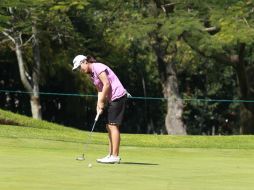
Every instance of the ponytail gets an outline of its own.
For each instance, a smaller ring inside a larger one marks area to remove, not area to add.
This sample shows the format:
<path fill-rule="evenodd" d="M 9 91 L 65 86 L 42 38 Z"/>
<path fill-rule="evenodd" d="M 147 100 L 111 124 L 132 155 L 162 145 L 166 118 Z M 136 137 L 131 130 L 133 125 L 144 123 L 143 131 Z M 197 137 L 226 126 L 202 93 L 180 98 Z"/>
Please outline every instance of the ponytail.
<path fill-rule="evenodd" d="M 89 63 L 93 63 L 97 62 L 96 59 L 89 55 L 87 55 L 87 62 Z"/>

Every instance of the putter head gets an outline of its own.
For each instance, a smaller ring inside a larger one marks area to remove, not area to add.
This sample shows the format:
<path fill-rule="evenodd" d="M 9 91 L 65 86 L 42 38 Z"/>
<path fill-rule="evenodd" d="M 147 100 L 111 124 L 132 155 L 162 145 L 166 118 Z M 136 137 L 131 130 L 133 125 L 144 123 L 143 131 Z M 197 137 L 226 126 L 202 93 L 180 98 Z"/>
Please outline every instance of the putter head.
<path fill-rule="evenodd" d="M 85 160 L 84 153 L 83 155 L 76 158 L 76 160 L 81 161 Z"/>

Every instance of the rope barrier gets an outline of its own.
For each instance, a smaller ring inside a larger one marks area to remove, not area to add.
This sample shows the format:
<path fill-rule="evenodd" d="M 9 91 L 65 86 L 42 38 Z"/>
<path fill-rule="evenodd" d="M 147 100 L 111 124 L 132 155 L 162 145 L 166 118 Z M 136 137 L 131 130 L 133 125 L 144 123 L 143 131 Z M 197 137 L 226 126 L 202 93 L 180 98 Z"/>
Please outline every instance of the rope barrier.
<path fill-rule="evenodd" d="M 194 101 L 199 102 L 212 102 L 229 103 L 254 103 L 254 100 L 239 100 L 221 99 L 208 99 L 188 98 L 184 98 L 181 100 L 188 102 Z M 85 97 L 97 97 L 97 95 L 85 94 L 66 93 L 62 93 L 44 92 L 39 92 L 40 95 L 46 95 L 63 96 L 68 96 Z M 141 97 L 143 96 L 138 97 L 132 96 L 127 97 L 130 99 L 143 100 L 157 100 L 166 101 L 167 99 L 168 98 L 158 97 Z M 10 93 L 27 94 L 32 94 L 33 92 L 18 91 L 10 90 L 0 90 L 0 93 Z"/>

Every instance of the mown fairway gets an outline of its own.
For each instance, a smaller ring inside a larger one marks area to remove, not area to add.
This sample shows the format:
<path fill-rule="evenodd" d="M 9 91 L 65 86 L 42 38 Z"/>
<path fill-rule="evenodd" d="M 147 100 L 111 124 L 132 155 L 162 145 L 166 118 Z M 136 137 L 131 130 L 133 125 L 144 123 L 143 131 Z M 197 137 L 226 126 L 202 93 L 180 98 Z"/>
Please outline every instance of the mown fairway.
<path fill-rule="evenodd" d="M 109 165 L 96 164 L 96 158 L 106 155 L 107 149 L 107 134 L 103 133 L 94 133 L 92 137 L 92 143 L 85 152 L 86 161 L 77 161 L 74 159 L 83 152 L 84 147 L 83 143 L 87 141 L 88 133 L 83 131 L 73 129 L 47 122 L 33 119 L 1 110 L 0 111 L 0 120 L 6 123 L 15 123 L 15 125 L 0 125 L 0 190 L 71 190 L 69 189 L 77 190 L 81 189 L 94 190 L 181 190 L 252 190 L 254 186 L 254 136 L 179 136 L 157 135 L 140 135 L 122 134 L 122 141 L 121 154 L 122 160 L 121 164 Z M 90 162 L 94 166 L 91 168 L 87 167 Z"/>
<path fill-rule="evenodd" d="M 254 185 L 254 149 L 235 149 L 191 148 L 170 148 L 148 147 L 123 146 L 121 150 L 122 164 L 116 165 L 102 165 L 95 162 L 95 158 L 106 155 L 107 145 L 89 145 L 86 155 L 86 161 L 76 161 L 75 158 L 83 151 L 83 147 L 82 143 L 38 139 L 5 137 L 0 137 L 0 189 L 5 190 L 16 190 L 59 189 L 71 189 L 75 190 L 82 189 L 96 190 L 101 189 L 115 189 L 128 190 L 132 189 L 157 190 L 227 190 L 244 190 L 253 189 Z M 93 164 L 93 168 L 88 168 L 89 163 Z"/>

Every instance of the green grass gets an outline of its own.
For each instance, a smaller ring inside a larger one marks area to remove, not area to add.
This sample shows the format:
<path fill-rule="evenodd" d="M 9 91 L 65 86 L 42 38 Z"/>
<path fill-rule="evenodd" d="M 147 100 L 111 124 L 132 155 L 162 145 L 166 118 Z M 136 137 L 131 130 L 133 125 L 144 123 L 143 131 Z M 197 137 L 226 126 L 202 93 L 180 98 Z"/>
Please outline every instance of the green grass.
<path fill-rule="evenodd" d="M 8 112 L 0 110 L 0 121 L 7 120 L 9 124 L 15 122 L 15 125 L 0 125 L 0 189 L 7 190 L 22 190 L 59 189 L 64 190 L 71 189 L 75 190 L 84 189 L 95 190 L 99 189 L 110 190 L 114 189 L 129 190 L 133 189 L 156 190 L 231 190 L 246 190 L 253 189 L 254 183 L 254 140 L 252 136 L 217 136 L 213 137 L 203 136 L 173 136 L 151 135 L 138 135 L 122 134 L 122 143 L 121 150 L 122 164 L 116 165 L 102 165 L 95 162 L 96 158 L 106 155 L 107 145 L 107 135 L 103 133 L 93 133 L 92 142 L 85 151 L 86 161 L 76 161 L 75 158 L 83 152 L 83 143 L 86 141 L 87 133 L 82 131 L 69 128 L 47 122 L 40 121 Z M 88 168 L 89 163 L 93 164 L 93 168 Z"/>

